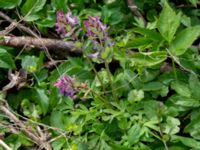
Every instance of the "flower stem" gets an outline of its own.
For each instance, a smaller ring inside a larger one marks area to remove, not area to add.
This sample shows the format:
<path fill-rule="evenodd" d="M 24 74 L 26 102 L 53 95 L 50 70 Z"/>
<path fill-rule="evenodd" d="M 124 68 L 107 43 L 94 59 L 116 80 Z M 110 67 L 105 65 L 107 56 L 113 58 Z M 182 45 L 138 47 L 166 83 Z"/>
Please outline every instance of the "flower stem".
<path fill-rule="evenodd" d="M 96 75 L 98 80 L 99 80 L 100 83 L 103 89 L 104 94 L 106 92 L 105 85 L 104 85 L 102 80 L 99 75 L 96 69 L 90 59 L 86 56 L 87 59 L 92 68 Z"/>
<path fill-rule="evenodd" d="M 117 100 L 117 96 L 114 91 L 114 88 L 112 80 L 112 75 L 109 68 L 109 63 L 105 61 L 105 66 L 108 76 L 111 87 L 113 97 L 116 102 Z"/>

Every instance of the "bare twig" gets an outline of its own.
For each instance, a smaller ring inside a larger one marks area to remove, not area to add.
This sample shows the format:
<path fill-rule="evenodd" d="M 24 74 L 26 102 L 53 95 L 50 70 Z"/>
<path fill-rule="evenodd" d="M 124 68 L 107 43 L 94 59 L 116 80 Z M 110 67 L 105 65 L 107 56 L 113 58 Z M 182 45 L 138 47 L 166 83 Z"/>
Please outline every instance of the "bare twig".
<path fill-rule="evenodd" d="M 141 13 L 138 9 L 138 8 L 135 3 L 134 0 L 127 0 L 127 2 L 128 6 L 134 15 L 142 19 L 144 23 L 145 28 L 147 24 L 147 23 L 145 19 Z"/>
<path fill-rule="evenodd" d="M 12 19 L 8 16 L 2 12 L 0 10 L 0 17 L 13 24 L 15 24 L 16 27 L 21 30 L 29 34 L 30 35 L 35 36 L 33 37 L 38 37 L 38 35 L 33 31 L 27 27 Z"/>
<path fill-rule="evenodd" d="M 6 115 L 7 115 L 12 122 L 13 122 L 23 130 L 26 135 L 31 139 L 41 148 L 43 148 L 47 150 L 51 150 L 51 146 L 50 143 L 49 143 L 47 138 L 45 138 L 45 134 L 41 132 L 39 133 L 41 134 L 37 134 L 37 132 L 34 132 L 36 131 L 32 129 L 34 128 L 27 128 L 24 122 L 18 119 L 9 109 L 7 104 L 3 105 L 2 102 L 0 106 L 0 111 L 1 111 Z"/>
<path fill-rule="evenodd" d="M 44 49 L 45 48 L 49 50 L 52 50 L 57 51 L 58 55 L 59 53 L 66 54 L 74 54 L 79 55 L 83 52 L 80 49 L 75 46 L 73 42 L 60 40 L 44 38 L 40 38 L 24 37 L 25 36 L 17 37 L 7 36 L 3 36 L 2 40 L 1 38 L 0 41 L 0 45 L 10 46 L 17 47 L 24 47 L 24 45 L 27 45 L 27 47 L 32 48 Z"/>
<path fill-rule="evenodd" d="M 0 139 L 0 145 L 6 150 L 12 150 L 4 141 Z"/>

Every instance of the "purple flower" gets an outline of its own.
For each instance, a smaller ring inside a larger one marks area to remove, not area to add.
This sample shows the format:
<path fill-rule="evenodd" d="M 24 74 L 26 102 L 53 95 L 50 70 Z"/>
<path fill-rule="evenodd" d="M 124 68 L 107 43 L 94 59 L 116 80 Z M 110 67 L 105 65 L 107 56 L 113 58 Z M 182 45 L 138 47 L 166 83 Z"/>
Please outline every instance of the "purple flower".
<path fill-rule="evenodd" d="M 70 76 L 64 75 L 62 76 L 58 79 L 54 85 L 55 86 L 57 87 L 64 96 L 68 96 L 72 98 L 73 98 L 76 93 L 76 91 L 74 87 L 74 82 L 73 80 Z"/>
<path fill-rule="evenodd" d="M 77 17 L 75 16 L 73 17 L 71 12 L 69 11 L 66 15 L 61 11 L 57 11 L 56 18 L 56 32 L 62 36 L 60 37 L 66 37 L 71 35 L 71 33 L 72 35 L 75 29 L 75 26 L 78 25 L 78 21 L 79 22 Z"/>
<path fill-rule="evenodd" d="M 101 19 L 97 16 L 94 17 L 88 16 L 88 20 L 84 22 L 84 25 L 87 31 L 87 36 L 93 38 L 99 38 L 101 40 L 105 40 L 107 37 L 107 27 L 105 25 L 104 26 L 100 20 Z"/>
<path fill-rule="evenodd" d="M 68 12 L 66 15 L 66 20 L 73 26 L 77 25 L 78 23 L 78 18 L 76 16 L 74 17 L 73 18 L 71 12 Z"/>

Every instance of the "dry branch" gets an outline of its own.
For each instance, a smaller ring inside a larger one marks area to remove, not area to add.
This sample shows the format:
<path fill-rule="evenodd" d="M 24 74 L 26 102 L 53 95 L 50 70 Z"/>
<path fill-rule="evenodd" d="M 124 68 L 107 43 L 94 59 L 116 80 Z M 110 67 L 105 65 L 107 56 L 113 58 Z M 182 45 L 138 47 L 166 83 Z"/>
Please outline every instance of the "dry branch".
<path fill-rule="evenodd" d="M 12 24 L 14 24 L 14 26 L 23 31 L 24 31 L 29 34 L 35 37 L 38 37 L 38 35 L 33 31 L 27 27 L 12 19 L 8 16 L 2 12 L 0 10 L 0 17 L 4 19 Z"/>
<path fill-rule="evenodd" d="M 40 133 L 41 134 L 37 134 L 34 129 L 30 128 L 27 128 L 24 122 L 17 118 L 9 109 L 7 104 L 3 105 L 4 104 L 0 103 L 0 111 L 2 111 L 10 120 L 10 121 L 14 122 L 17 126 L 23 130 L 26 135 L 31 139 L 41 148 L 43 148 L 47 150 L 51 150 L 52 149 L 50 144 L 47 140 L 47 137 L 46 137 L 44 132 L 43 134 L 41 130 Z M 37 130 L 39 127 L 38 125 Z"/>
<path fill-rule="evenodd" d="M 134 0 L 127 0 L 128 7 L 129 7 L 133 14 L 134 15 L 142 19 L 144 23 L 144 24 L 146 28 L 147 23 L 140 11 L 139 12 L 138 8 L 135 3 Z"/>
<path fill-rule="evenodd" d="M 68 54 L 72 54 L 79 55 L 83 52 L 80 49 L 80 48 L 75 47 L 74 43 L 70 41 L 66 41 L 53 39 L 43 38 L 37 38 L 21 36 L 21 37 L 3 36 L 2 40 L 1 38 L 0 41 L 0 45 L 16 47 L 22 48 L 20 47 L 34 48 L 41 49 L 45 49 L 57 51 L 59 51 L 55 53 L 57 53 Z"/>

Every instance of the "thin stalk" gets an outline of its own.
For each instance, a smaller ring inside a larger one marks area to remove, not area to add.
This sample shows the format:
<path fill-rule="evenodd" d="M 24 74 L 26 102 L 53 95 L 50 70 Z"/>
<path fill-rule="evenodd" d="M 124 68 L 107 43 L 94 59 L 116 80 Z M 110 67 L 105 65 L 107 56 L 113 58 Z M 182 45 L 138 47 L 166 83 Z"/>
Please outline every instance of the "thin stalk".
<path fill-rule="evenodd" d="M 104 94 L 106 92 L 105 85 L 104 85 L 102 80 L 99 75 L 97 71 L 89 58 L 86 56 L 86 58 L 91 66 L 97 77 L 97 78 L 99 81 L 103 89 Z"/>
<path fill-rule="evenodd" d="M 105 61 L 105 66 L 108 76 L 111 87 L 113 97 L 115 100 L 116 102 L 117 100 L 117 96 L 115 92 L 114 93 L 114 88 L 112 80 L 112 75 L 109 68 L 109 63 Z"/>
<path fill-rule="evenodd" d="M 176 81 L 178 79 L 177 76 L 175 63 L 174 59 L 172 59 L 173 70 Z"/>

